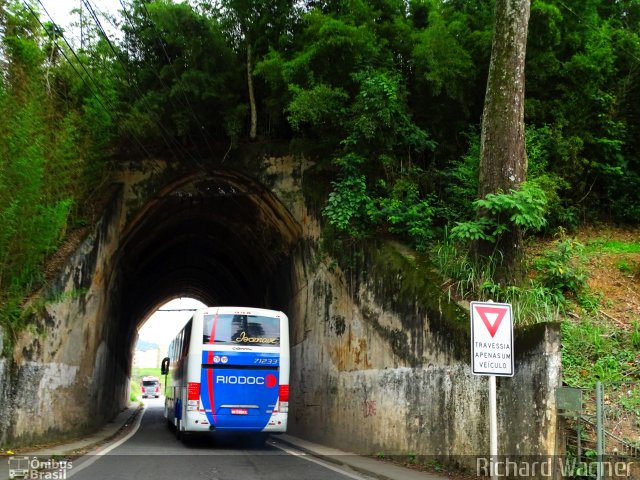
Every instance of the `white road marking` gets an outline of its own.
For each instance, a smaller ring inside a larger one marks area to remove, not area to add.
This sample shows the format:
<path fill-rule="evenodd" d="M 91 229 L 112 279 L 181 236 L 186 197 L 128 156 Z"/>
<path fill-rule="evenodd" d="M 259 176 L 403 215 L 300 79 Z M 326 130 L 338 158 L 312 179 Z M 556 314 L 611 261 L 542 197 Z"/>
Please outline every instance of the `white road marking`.
<path fill-rule="evenodd" d="M 282 446 L 275 443 L 270 443 L 268 444 L 283 451 L 290 455 L 298 457 L 313 463 L 315 463 L 323 467 L 343 475 L 349 478 L 356 480 L 370 479 L 371 477 L 354 473 L 352 473 L 342 469 L 339 467 L 318 459 L 310 455 L 303 452 L 290 449 Z"/>
<path fill-rule="evenodd" d="M 142 408 L 142 412 L 138 416 L 134 425 L 133 425 L 131 430 L 126 436 L 114 443 L 109 445 L 105 448 L 84 456 L 89 458 L 78 466 L 70 470 L 66 478 L 68 478 L 90 466 L 103 456 L 107 454 L 127 441 L 138 431 L 143 417 L 146 411 L 146 405 Z"/>

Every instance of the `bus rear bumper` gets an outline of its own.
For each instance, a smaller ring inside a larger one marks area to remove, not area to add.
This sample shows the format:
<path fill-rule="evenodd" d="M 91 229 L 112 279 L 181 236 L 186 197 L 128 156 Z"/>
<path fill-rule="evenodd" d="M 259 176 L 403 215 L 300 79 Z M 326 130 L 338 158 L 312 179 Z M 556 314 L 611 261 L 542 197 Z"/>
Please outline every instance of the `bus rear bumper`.
<path fill-rule="evenodd" d="M 286 432 L 288 415 L 287 413 L 273 413 L 270 418 L 267 424 L 263 430 L 264 432 L 273 433 L 282 433 Z"/>

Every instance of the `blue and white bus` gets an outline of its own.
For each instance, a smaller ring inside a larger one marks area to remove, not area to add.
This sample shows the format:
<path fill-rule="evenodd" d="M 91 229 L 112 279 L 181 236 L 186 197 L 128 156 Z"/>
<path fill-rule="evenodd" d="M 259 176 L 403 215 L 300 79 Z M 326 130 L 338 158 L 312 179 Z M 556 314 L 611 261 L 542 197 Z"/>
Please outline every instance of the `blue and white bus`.
<path fill-rule="evenodd" d="M 168 357 L 163 360 L 162 373 L 171 377 L 165 382 L 165 416 L 169 424 L 174 427 L 179 439 L 183 434 L 213 431 L 282 433 L 286 431 L 288 414 L 290 361 L 288 327 L 288 318 L 284 313 L 272 310 L 243 307 L 211 307 L 195 311 L 193 316 L 170 344 Z"/>

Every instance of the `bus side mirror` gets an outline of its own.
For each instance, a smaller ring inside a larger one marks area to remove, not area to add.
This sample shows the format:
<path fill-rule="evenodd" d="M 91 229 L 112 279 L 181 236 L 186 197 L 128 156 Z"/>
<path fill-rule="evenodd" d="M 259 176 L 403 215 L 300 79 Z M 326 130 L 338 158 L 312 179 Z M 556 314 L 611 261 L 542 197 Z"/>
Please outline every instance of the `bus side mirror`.
<path fill-rule="evenodd" d="M 169 357 L 165 357 L 162 361 L 161 366 L 161 374 L 163 375 L 167 375 L 169 371 L 169 365 L 170 361 Z"/>

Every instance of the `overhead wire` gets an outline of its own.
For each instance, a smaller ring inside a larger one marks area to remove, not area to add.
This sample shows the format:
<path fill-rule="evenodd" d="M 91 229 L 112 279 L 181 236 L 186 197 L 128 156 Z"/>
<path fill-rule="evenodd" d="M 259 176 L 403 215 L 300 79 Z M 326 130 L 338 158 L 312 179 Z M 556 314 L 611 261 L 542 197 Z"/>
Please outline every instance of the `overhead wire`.
<path fill-rule="evenodd" d="M 73 62 L 68 57 L 62 48 L 56 43 L 56 36 L 51 34 L 50 32 L 41 21 L 39 16 L 37 14 L 25 0 L 23 3 L 38 22 L 44 31 L 52 40 L 53 44 L 67 61 L 77 75 L 81 80 L 85 86 L 107 113 L 111 113 L 109 109 L 105 106 L 103 102 L 95 93 L 91 86 L 87 82 L 82 74 L 77 69 Z M 61 37 L 63 36 L 55 23 L 53 23 L 54 29 L 59 32 Z M 93 79 L 89 76 L 93 80 Z"/>
<path fill-rule="evenodd" d="M 177 81 L 179 81 L 179 78 L 172 61 L 166 49 L 160 33 L 155 23 L 151 17 L 151 15 L 144 2 L 141 2 L 145 13 L 145 15 L 156 35 L 156 39 L 161 48 L 166 59 Z M 186 94 L 181 89 L 181 92 L 185 100 L 187 106 L 197 124 L 201 123 L 195 112 Z M 123 0 L 119 0 L 126 18 L 132 25 L 133 23 L 132 19 L 129 15 Z M 204 140 L 212 156 L 215 156 L 215 154 L 202 130 L 200 130 Z M 156 69 L 152 68 L 155 74 L 162 85 L 166 87 L 162 78 Z M 231 201 L 237 205 L 239 203 L 235 195 L 231 195 Z M 224 156 L 222 162 L 226 158 L 231 148 L 231 144 L 229 148 Z"/>
<path fill-rule="evenodd" d="M 158 79 L 164 89 L 169 90 L 168 86 L 164 82 L 162 78 L 155 68 L 151 66 L 150 69 Z M 190 158 L 199 169 L 205 169 L 196 158 L 192 155 L 187 152 Z M 125 5 L 120 1 L 125 16 L 130 23 L 133 23 L 130 16 L 126 10 Z M 137 85 L 132 85 L 136 90 L 141 97 L 142 93 Z M 118 59 L 126 72 L 126 67 L 123 62 L 118 56 Z M 169 100 L 175 107 L 176 105 L 171 97 L 169 97 Z M 207 141 L 207 145 L 209 148 L 213 156 L 213 152 L 210 146 Z M 97 10 L 94 4 L 90 6 L 95 10 Z M 111 45 L 111 49 L 115 52 L 113 53 L 117 55 L 114 48 Z M 117 26 L 107 18 L 117 29 Z M 101 32 L 104 32 L 104 28 L 101 26 Z M 88 2 L 90 0 L 80 0 L 84 2 Z M 106 32 L 101 34 L 106 35 Z"/>
<path fill-rule="evenodd" d="M 190 160 L 195 163 L 198 168 L 202 169 L 202 166 L 198 161 L 190 152 L 181 146 L 160 120 L 155 119 L 151 116 L 152 121 L 160 128 L 164 134 L 161 137 L 168 149 L 176 156 L 176 151 L 181 152 Z M 131 75 L 125 63 L 122 59 L 113 45 L 92 6 L 88 0 L 81 0 L 84 4 L 102 36 L 105 40 L 126 74 Z M 134 88 L 141 98 L 143 95 L 136 82 L 128 81 L 129 85 Z M 172 142 L 174 146 L 172 148 Z"/>
<path fill-rule="evenodd" d="M 107 114 L 111 115 L 118 110 L 109 102 L 106 97 L 100 98 L 91 86 L 87 82 L 83 75 L 79 72 L 75 65 L 56 41 L 56 36 L 51 33 L 45 26 L 38 15 L 25 0 L 23 0 L 23 3 L 42 28 L 45 33 L 50 37 L 55 46 L 91 94 Z M 98 92 L 102 93 L 100 87 L 88 71 L 66 39 L 62 31 L 55 22 L 40 0 L 38 0 L 44 11 L 49 18 L 55 30 L 64 41 L 82 68 L 97 90 Z M 137 136 L 134 135 L 134 139 L 148 156 L 152 156 Z M 108 107 L 104 104 L 106 103 L 110 106 Z"/>
<path fill-rule="evenodd" d="M 117 59 L 123 67 L 125 74 L 129 73 L 123 61 L 118 54 L 100 21 L 92 5 L 88 3 L 88 0 L 81 0 L 89 12 L 101 35 L 102 35 Z M 79 77 L 91 93 L 96 99 L 107 113 L 112 113 L 104 104 L 105 101 L 111 107 L 112 111 L 117 111 L 105 98 L 103 103 L 93 90 L 87 83 L 83 76 L 77 70 L 72 61 L 66 55 L 57 43 L 53 42 Z M 61 35 L 65 43 L 76 59 L 78 63 L 95 86 L 100 93 L 102 89 L 92 76 L 67 40 Z M 143 142 L 132 131 L 132 135 L 137 144 L 139 144 L 142 149 L 149 158 L 153 160 L 153 165 L 154 171 L 158 172 L 159 166 L 154 157 L 145 146 Z M 201 170 L 205 170 L 200 164 L 189 152 L 185 150 L 188 159 L 192 161 Z M 52 22 L 55 28 L 59 31 L 59 29 L 40 0 L 38 0 L 40 4 Z M 168 132 L 162 123 L 158 120 L 152 118 L 165 133 L 169 136 Z M 173 152 L 173 149 L 168 142 L 167 137 L 161 136 L 168 148 Z M 130 81 L 128 83 L 134 87 L 141 96 L 143 95 L 136 84 L 132 84 Z M 169 63 L 171 64 L 171 60 L 163 46 L 164 53 Z M 186 95 L 182 92 L 187 102 L 189 101 Z M 40 21 L 42 28 L 49 33 Z M 234 198 L 232 200 L 235 204 L 238 200 Z M 151 18 L 147 17 L 150 22 L 154 22 Z M 33 15 L 37 18 L 39 17 L 32 11 Z M 177 78 L 173 65 L 171 65 L 173 70 Z M 152 68 L 155 74 L 159 76 L 157 72 Z M 194 111 L 192 115 L 197 119 Z M 157 28 L 153 30 L 157 33 Z"/>
<path fill-rule="evenodd" d="M 90 0 L 81 0 L 96 23 L 102 35 L 106 38 L 106 33 L 99 20 L 92 5 L 90 4 Z M 109 46 L 118 60 L 123 66 L 124 71 L 128 73 L 126 67 L 113 46 L 109 40 L 108 42 Z M 159 39 L 166 57 L 177 79 L 178 79 L 177 74 L 165 49 L 161 39 Z M 198 169 L 206 172 L 206 170 L 193 156 L 189 155 L 189 159 L 193 162 Z M 151 67 L 151 69 L 160 81 L 164 88 L 167 88 L 162 78 L 155 68 Z M 128 20 L 133 24 L 132 20 L 121 1 L 123 12 Z M 150 16 L 146 17 L 152 25 L 156 35 L 159 35 L 157 30 Z M 203 132 L 202 133 L 206 144 L 212 154 L 214 153 Z M 192 109 L 186 94 L 182 91 L 188 106 L 188 108 Z M 239 204 L 238 199 L 233 196 L 232 195 L 231 200 L 234 204 Z M 142 95 L 136 83 L 132 85 L 142 97 Z M 197 124 L 200 123 L 194 111 L 191 112 L 195 119 Z M 148 15 L 150 13 L 145 9 Z"/>
<path fill-rule="evenodd" d="M 176 81 L 180 81 L 177 72 L 165 47 L 164 42 L 159 31 L 156 27 L 155 22 L 153 21 L 145 3 L 141 2 L 143 8 L 146 16 L 156 34 L 156 38 L 173 73 Z M 206 136 L 202 130 L 204 128 L 200 120 L 197 116 L 188 97 L 182 89 L 179 89 L 185 101 L 187 108 L 195 121 L 199 129 L 198 129 L 211 155 L 214 156 L 215 154 Z M 126 9 L 123 0 L 119 0 L 120 3 L 126 16 Z M 159 80 L 164 84 L 163 80 L 159 74 L 157 74 Z"/>
<path fill-rule="evenodd" d="M 558 3 L 577 18 L 579 22 L 585 25 L 587 29 L 591 30 L 594 33 L 601 35 L 600 31 L 583 17 L 580 15 L 561 0 L 558 0 Z M 633 52 L 625 48 L 619 47 L 621 51 L 633 58 L 640 63 L 640 58 Z"/>
<path fill-rule="evenodd" d="M 180 102 L 179 108 L 187 111 L 195 122 L 197 128 L 212 158 L 216 155 L 204 131 L 204 127 L 202 122 L 195 112 L 190 100 L 183 89 L 178 89 L 183 98 L 184 102 Z M 179 77 L 172 61 L 165 47 L 165 43 L 162 38 L 161 34 L 152 18 L 150 13 L 145 4 L 142 3 L 145 16 L 154 33 L 154 37 L 161 48 L 163 53 L 174 76 L 177 82 L 181 81 Z M 170 91 L 170 87 L 165 82 L 162 76 L 155 67 L 150 66 L 150 69 L 165 90 Z M 134 22 L 125 5 L 123 0 L 119 0 L 123 13 L 131 25 Z M 173 97 L 169 96 L 169 100 L 175 105 Z"/>

